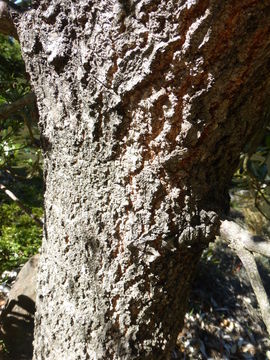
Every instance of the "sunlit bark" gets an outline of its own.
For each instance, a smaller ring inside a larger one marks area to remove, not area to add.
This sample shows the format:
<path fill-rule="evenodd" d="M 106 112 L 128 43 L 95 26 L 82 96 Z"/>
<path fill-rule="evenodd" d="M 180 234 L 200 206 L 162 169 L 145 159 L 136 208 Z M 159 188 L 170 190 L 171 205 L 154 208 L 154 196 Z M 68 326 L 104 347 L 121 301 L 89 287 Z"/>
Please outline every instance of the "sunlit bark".
<path fill-rule="evenodd" d="M 33 1 L 33 9 L 24 14 L 18 24 L 18 32 L 26 65 L 37 100 L 45 161 L 45 227 L 39 278 L 35 338 L 35 360 L 116 359 L 165 359 L 169 356 L 184 317 L 189 290 L 202 251 L 215 236 L 219 226 L 219 214 L 228 208 L 228 187 L 240 153 L 246 143 L 265 120 L 265 106 L 269 98 L 270 11 L 266 2 L 251 0 L 124 1 L 110 0 L 52 1 Z"/>

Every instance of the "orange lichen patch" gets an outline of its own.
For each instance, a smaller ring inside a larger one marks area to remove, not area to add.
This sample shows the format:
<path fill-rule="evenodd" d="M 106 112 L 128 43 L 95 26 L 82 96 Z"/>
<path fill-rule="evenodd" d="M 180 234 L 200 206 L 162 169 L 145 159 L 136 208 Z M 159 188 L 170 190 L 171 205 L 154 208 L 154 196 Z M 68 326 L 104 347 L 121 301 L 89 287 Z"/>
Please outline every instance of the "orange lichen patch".
<path fill-rule="evenodd" d="M 123 238 L 122 238 L 120 230 L 120 226 L 119 222 L 116 226 L 114 233 L 114 237 L 113 242 L 114 242 L 112 246 L 112 257 L 115 258 L 116 258 L 119 253 L 124 252 Z"/>
<path fill-rule="evenodd" d="M 116 275 L 115 282 L 118 282 L 121 278 L 123 274 L 121 267 L 120 263 L 119 265 L 118 263 Z"/>
<path fill-rule="evenodd" d="M 118 316 L 117 314 L 116 319 L 113 320 L 111 324 L 112 332 L 116 332 L 118 335 L 120 326 L 119 319 L 119 314 Z M 110 317 L 112 316 L 113 312 L 109 315 L 111 315 Z"/>
<path fill-rule="evenodd" d="M 192 6 L 188 9 L 187 9 L 182 13 L 181 14 L 181 20 L 180 24 L 179 33 L 184 36 L 183 37 L 182 43 L 184 43 L 186 39 L 186 35 L 190 26 L 194 23 L 194 19 L 196 19 L 202 16 L 208 8 L 209 6 L 209 0 L 201 0 Z"/>
<path fill-rule="evenodd" d="M 252 61 L 259 51 L 262 51 L 262 46 L 266 44 L 265 39 L 269 38 L 270 32 L 270 23 L 269 26 L 263 28 L 259 28 L 254 34 L 252 38 L 249 40 L 247 50 L 247 57 L 246 55 L 249 65 Z"/>
<path fill-rule="evenodd" d="M 112 66 L 110 68 L 107 72 L 107 80 L 108 86 L 111 86 L 112 84 L 114 74 L 117 72 L 118 68 L 117 62 L 117 58 L 118 58 L 116 54 L 114 54 L 112 61 Z"/>
<path fill-rule="evenodd" d="M 188 170 L 191 166 L 193 167 L 196 163 L 195 159 L 200 159 L 200 156 L 201 154 L 198 148 L 194 148 L 188 153 L 190 154 L 179 162 L 179 167 L 180 165 L 181 169 Z"/>
<path fill-rule="evenodd" d="M 137 303 L 132 303 L 131 305 L 130 303 L 129 309 L 131 316 L 134 319 L 136 319 L 139 314 L 140 310 L 140 308 Z"/>
<path fill-rule="evenodd" d="M 228 4 L 228 10 L 226 18 L 224 21 L 223 29 L 221 29 L 216 37 L 217 41 L 212 48 L 213 52 L 209 57 L 210 61 L 212 62 L 225 53 L 229 46 L 231 46 L 230 42 L 235 35 L 235 33 L 239 31 L 239 25 L 242 21 L 243 16 L 243 12 L 247 10 L 252 7 L 260 1 L 257 0 L 252 0 L 248 1 L 243 1 L 240 5 L 234 4 L 232 5 Z"/>
<path fill-rule="evenodd" d="M 216 117 L 215 116 L 215 112 L 219 109 L 220 105 L 220 103 L 219 103 L 215 101 L 215 102 L 210 105 L 209 112 L 212 118 Z"/>
<path fill-rule="evenodd" d="M 120 297 L 120 295 L 117 295 L 113 297 L 111 301 L 112 302 L 113 310 L 114 312 L 116 309 L 117 302 Z"/>
<path fill-rule="evenodd" d="M 144 139 L 147 141 L 145 142 L 149 142 L 158 136 L 161 132 L 163 128 L 165 120 L 163 106 L 167 104 L 168 102 L 168 95 L 164 94 L 155 102 L 153 107 L 150 109 L 151 119 L 151 125 L 152 129 L 150 137 L 148 139 Z"/>
<path fill-rule="evenodd" d="M 175 148 L 176 144 L 176 137 L 181 133 L 182 120 L 183 102 L 182 100 L 186 94 L 190 94 L 191 97 L 196 90 L 201 90 L 207 87 L 207 76 L 208 76 L 207 72 L 202 72 L 194 76 L 188 75 L 182 80 L 177 89 L 177 98 L 180 99 L 177 104 L 175 110 L 175 115 L 171 121 L 173 124 L 170 131 L 166 136 L 169 142 L 170 148 Z M 177 87 L 177 84 L 174 85 Z"/>
<path fill-rule="evenodd" d="M 265 38 L 270 36 L 270 25 L 269 27 L 258 29 L 254 34 L 252 40 L 249 40 L 247 49 L 245 59 L 241 59 L 246 62 L 246 66 L 241 69 L 233 80 L 231 80 L 226 89 L 225 92 L 228 96 L 233 97 L 235 92 L 238 92 L 241 85 L 246 83 L 246 79 L 252 74 L 252 67 L 254 67 L 254 59 L 262 54 L 262 44 L 265 44 Z"/>

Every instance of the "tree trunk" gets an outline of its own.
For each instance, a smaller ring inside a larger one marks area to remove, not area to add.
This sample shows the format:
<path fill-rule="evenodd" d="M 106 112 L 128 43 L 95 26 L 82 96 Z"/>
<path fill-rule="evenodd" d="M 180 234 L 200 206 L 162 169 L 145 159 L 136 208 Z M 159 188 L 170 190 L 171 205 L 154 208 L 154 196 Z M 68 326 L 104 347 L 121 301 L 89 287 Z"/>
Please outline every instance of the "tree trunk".
<path fill-rule="evenodd" d="M 190 286 L 202 251 L 218 232 L 220 212 L 228 209 L 228 189 L 241 149 L 254 132 L 265 123 L 266 102 L 269 98 L 270 80 L 268 76 L 270 48 L 270 6 L 263 0 L 195 0 L 169 1 L 123 0 L 79 1 L 42 0 L 33 2 L 33 8 L 22 15 L 17 28 L 27 69 L 37 98 L 45 162 L 45 226 L 38 289 L 34 360 L 150 359 L 161 360 L 168 358 L 182 324 Z"/>

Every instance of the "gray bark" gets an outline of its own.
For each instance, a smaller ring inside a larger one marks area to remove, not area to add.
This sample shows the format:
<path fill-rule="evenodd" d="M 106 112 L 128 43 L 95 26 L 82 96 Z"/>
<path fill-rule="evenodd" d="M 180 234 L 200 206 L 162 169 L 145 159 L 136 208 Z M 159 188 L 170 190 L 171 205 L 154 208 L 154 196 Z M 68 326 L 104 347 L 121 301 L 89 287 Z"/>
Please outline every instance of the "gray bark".
<path fill-rule="evenodd" d="M 266 1 L 247 0 L 221 1 L 215 0 L 149 1 L 145 0 L 57 1 L 33 1 L 33 9 L 23 14 L 17 28 L 26 65 L 37 100 L 45 161 L 45 226 L 38 286 L 34 360 L 137 359 L 167 359 L 183 321 L 189 289 L 202 251 L 215 236 L 219 225 L 218 214 L 229 205 L 227 191 L 241 148 L 265 120 L 265 105 L 269 98 L 270 10 Z"/>

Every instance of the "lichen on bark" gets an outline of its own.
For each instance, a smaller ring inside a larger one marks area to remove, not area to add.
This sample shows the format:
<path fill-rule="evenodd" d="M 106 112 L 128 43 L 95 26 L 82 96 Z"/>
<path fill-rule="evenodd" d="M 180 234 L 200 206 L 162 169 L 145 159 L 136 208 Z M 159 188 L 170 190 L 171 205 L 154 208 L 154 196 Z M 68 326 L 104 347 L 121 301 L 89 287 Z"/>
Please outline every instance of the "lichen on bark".
<path fill-rule="evenodd" d="M 264 2 L 252 0 L 223 2 L 211 0 L 177 1 L 124 1 L 110 0 L 52 1 L 33 1 L 33 9 L 24 14 L 17 25 L 24 58 L 38 102 L 44 156 L 46 185 L 45 202 L 46 219 L 39 276 L 34 360 L 117 359 L 164 359 L 169 357 L 184 316 L 189 289 L 202 251 L 217 233 L 219 224 L 218 216 L 228 205 L 228 187 L 241 150 L 254 131 L 264 120 L 265 103 L 269 96 L 268 61 L 270 50 L 269 6 Z"/>

